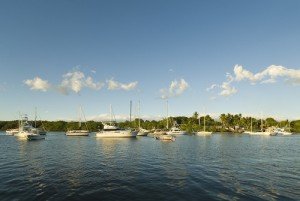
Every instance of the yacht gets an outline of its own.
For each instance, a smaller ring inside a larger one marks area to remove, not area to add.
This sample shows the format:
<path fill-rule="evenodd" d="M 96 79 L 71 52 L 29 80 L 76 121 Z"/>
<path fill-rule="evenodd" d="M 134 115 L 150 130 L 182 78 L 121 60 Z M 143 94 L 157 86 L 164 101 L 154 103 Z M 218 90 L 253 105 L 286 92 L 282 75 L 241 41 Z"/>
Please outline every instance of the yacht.
<path fill-rule="evenodd" d="M 274 131 L 275 134 L 273 135 L 282 136 L 292 135 L 292 133 L 287 131 L 283 128 L 276 128 Z"/>
<path fill-rule="evenodd" d="M 178 126 L 176 122 L 174 122 L 174 126 L 172 127 L 171 127 L 170 131 L 167 132 L 167 134 L 172 135 L 182 135 L 186 134 L 186 132 L 181 130 Z"/>
<path fill-rule="evenodd" d="M 15 136 L 19 138 L 21 138 L 29 140 L 36 140 L 45 139 L 45 135 L 40 135 L 38 129 L 33 127 L 28 121 L 28 119 L 27 115 L 24 115 L 24 116 L 20 122 L 19 132 L 18 133 L 13 136 Z"/>
<path fill-rule="evenodd" d="M 6 131 L 6 135 L 11 135 L 12 136 L 18 133 L 19 132 L 19 128 L 15 128 L 17 129 L 7 129 Z"/>
<path fill-rule="evenodd" d="M 254 131 L 253 133 L 252 120 L 252 116 L 251 118 L 251 131 L 245 131 L 242 133 L 252 135 L 265 136 L 269 136 L 274 135 L 274 129 L 272 128 L 271 127 L 265 130 L 263 128 L 263 120 L 261 116 L 261 131 Z"/>
<path fill-rule="evenodd" d="M 103 138 L 133 138 L 137 136 L 138 131 L 133 131 L 130 129 L 122 129 L 116 126 L 112 120 L 112 115 L 113 117 L 112 110 L 112 106 L 110 106 L 110 120 L 109 124 L 107 124 L 103 122 L 102 123 L 104 126 L 103 130 L 100 131 L 96 133 L 96 137 Z"/>
<path fill-rule="evenodd" d="M 79 129 L 73 130 L 69 130 L 66 132 L 66 136 L 89 136 L 90 133 L 88 129 L 87 130 L 87 126 L 85 123 L 86 130 L 80 128 L 82 128 L 81 116 L 83 115 L 84 116 L 83 112 L 82 107 L 79 107 Z"/>

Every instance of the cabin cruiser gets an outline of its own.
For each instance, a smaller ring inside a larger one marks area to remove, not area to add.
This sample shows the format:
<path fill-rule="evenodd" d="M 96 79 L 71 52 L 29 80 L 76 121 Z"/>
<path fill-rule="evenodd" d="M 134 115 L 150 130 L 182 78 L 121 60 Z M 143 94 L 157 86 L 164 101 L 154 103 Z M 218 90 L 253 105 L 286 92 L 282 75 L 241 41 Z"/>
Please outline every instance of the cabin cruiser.
<path fill-rule="evenodd" d="M 293 135 L 292 134 L 292 133 L 287 131 L 286 132 L 284 128 L 276 128 L 274 131 L 274 135 L 281 136 Z"/>
<path fill-rule="evenodd" d="M 171 130 L 167 132 L 167 134 L 172 135 L 182 135 L 186 134 L 186 132 L 181 130 L 181 129 L 175 126 L 174 126 L 170 129 Z"/>
<path fill-rule="evenodd" d="M 96 137 L 103 138 L 132 138 L 137 136 L 138 131 L 133 131 L 130 129 L 122 129 L 114 125 L 109 125 L 105 123 L 103 123 L 104 127 L 103 130 L 100 131 L 96 133 Z"/>
<path fill-rule="evenodd" d="M 19 131 L 18 133 L 13 136 L 15 136 L 19 138 L 21 138 L 29 140 L 36 140 L 45 139 L 45 135 L 40 135 L 39 133 L 39 129 L 33 127 L 28 121 L 28 117 L 26 116 L 24 116 L 20 123 Z"/>

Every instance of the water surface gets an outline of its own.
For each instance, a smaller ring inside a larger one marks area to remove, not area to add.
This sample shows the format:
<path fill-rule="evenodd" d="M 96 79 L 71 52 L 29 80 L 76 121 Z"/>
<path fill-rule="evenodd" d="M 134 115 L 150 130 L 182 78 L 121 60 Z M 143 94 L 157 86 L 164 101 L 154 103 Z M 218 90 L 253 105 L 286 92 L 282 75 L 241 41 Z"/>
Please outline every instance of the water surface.
<path fill-rule="evenodd" d="M 148 137 L 140 137 L 136 139 L 97 139 L 92 135 L 88 137 L 68 137 L 61 133 L 49 133 L 46 140 L 40 141 L 27 141 L 0 133 L 0 200 L 124 200 L 254 200 L 300 200 L 300 136 L 268 137 L 222 134 L 214 134 L 210 137 L 188 136 L 178 137 L 175 142 L 166 142 L 158 141 Z"/>

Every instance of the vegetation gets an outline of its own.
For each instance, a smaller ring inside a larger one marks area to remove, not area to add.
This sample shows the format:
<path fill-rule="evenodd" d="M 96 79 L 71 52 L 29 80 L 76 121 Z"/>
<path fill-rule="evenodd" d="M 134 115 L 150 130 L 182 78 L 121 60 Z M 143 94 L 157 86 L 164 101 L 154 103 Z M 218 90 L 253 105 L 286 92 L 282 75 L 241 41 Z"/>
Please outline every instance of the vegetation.
<path fill-rule="evenodd" d="M 252 122 L 252 131 L 258 131 L 262 128 L 264 129 L 268 127 L 275 126 L 289 128 L 289 124 L 292 132 L 300 132 L 300 120 L 290 122 L 287 120 L 281 121 L 277 121 L 273 118 L 270 117 L 263 120 L 258 119 L 251 117 L 244 117 L 240 114 L 221 114 L 217 120 L 212 118 L 208 115 L 205 116 L 206 128 L 207 131 L 220 132 L 240 132 L 251 129 L 251 120 Z M 190 133 L 204 129 L 204 116 L 200 116 L 196 111 L 191 117 L 180 116 L 176 117 L 169 117 L 169 128 L 175 122 L 184 130 Z M 44 128 L 48 131 L 65 131 L 75 129 L 79 129 L 78 122 L 54 121 L 41 121 L 37 123 L 37 127 L 40 127 Z M 149 130 L 154 129 L 166 129 L 167 120 L 163 119 L 158 121 L 152 120 L 146 120 L 140 119 L 141 127 Z M 82 124 L 82 129 L 87 129 L 91 131 L 97 131 L 103 128 L 102 122 L 89 121 Z M 4 131 L 11 128 L 18 128 L 18 120 L 12 121 L 0 121 L 0 130 Z M 128 121 L 117 123 L 122 128 L 137 128 L 139 119 L 135 119 L 133 122 Z M 200 121 L 201 125 L 199 125 L 199 117 Z"/>

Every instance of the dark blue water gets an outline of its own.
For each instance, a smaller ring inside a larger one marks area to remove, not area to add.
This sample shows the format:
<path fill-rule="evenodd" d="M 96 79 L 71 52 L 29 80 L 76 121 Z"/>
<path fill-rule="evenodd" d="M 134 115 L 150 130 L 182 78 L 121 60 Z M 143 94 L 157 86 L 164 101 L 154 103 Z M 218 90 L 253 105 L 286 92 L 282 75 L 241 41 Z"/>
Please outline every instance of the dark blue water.
<path fill-rule="evenodd" d="M 186 136 L 178 137 L 175 142 L 164 142 L 145 137 L 134 139 L 98 139 L 93 136 L 87 137 L 67 137 L 61 133 L 49 133 L 45 141 L 29 141 L 19 140 L 14 137 L 0 135 L 0 200 L 140 200 L 293 200 L 300 200 L 300 136 L 278 137 L 261 137 L 257 136 L 218 134 L 208 137 Z"/>

